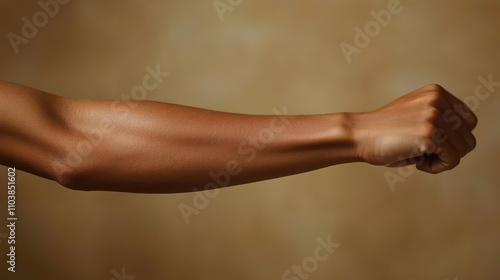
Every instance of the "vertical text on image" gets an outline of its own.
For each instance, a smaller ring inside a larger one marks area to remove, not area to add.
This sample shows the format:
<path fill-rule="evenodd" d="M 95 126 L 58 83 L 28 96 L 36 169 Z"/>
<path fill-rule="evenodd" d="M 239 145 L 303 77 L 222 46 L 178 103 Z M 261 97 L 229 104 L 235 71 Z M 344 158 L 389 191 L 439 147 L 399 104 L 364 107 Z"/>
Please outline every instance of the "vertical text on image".
<path fill-rule="evenodd" d="M 16 264 L 16 223 L 17 219 L 16 214 L 16 171 L 15 167 L 9 167 L 8 170 L 7 193 L 7 207 L 8 215 L 7 219 L 8 237 L 7 243 L 9 244 L 7 256 L 8 271 L 15 272 Z"/>

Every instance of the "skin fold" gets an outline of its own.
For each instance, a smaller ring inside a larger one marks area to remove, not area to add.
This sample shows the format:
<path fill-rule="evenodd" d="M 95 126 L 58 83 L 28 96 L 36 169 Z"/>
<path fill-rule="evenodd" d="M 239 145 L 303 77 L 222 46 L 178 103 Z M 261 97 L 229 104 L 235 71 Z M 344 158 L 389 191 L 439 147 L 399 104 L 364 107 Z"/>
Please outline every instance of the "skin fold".
<path fill-rule="evenodd" d="M 476 144 L 472 131 L 477 123 L 477 118 L 466 105 L 439 85 L 429 85 L 405 95 L 374 111 L 359 113 L 337 113 L 317 115 L 286 115 L 286 109 L 275 115 L 249 115 L 220 112 L 152 101 L 77 100 L 54 95 L 16 84 L 0 81 L 0 163 L 55 181 L 66 187 L 77 190 L 112 191 L 143 193 L 169 193 L 188 192 L 230 186 L 296 174 L 343 163 L 364 162 L 375 165 L 395 166 L 414 165 L 421 171 L 435 174 L 455 168 L 464 156 L 473 150 Z"/>

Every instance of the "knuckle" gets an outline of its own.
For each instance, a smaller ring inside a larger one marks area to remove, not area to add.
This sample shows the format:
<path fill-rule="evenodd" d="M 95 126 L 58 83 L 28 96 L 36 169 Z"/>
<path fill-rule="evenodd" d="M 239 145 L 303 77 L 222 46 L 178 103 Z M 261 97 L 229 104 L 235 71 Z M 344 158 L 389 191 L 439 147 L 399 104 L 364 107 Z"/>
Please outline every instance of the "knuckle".
<path fill-rule="evenodd" d="M 442 102 L 443 97 L 442 94 L 438 91 L 432 90 L 434 91 L 429 91 L 422 94 L 421 99 L 422 104 L 426 107 L 432 107 L 430 108 L 438 107 Z"/>
<path fill-rule="evenodd" d="M 426 121 L 431 122 L 429 123 L 435 124 L 442 116 L 442 114 L 440 110 L 434 107 L 430 107 L 425 111 L 425 115 Z"/>
<path fill-rule="evenodd" d="M 436 129 L 435 125 L 431 122 L 425 122 L 420 126 L 420 130 L 422 134 L 422 136 L 430 141 L 431 141 L 434 134 L 435 129 Z"/>
<path fill-rule="evenodd" d="M 440 93 L 443 89 L 444 88 L 440 85 L 436 83 L 432 83 L 434 84 L 429 84 L 424 87 L 424 89 L 429 91 L 434 92 Z"/>
<path fill-rule="evenodd" d="M 435 152 L 436 150 L 436 143 L 433 141 L 432 141 L 431 137 L 426 136 L 425 138 L 420 141 L 420 152 L 422 153 L 431 154 Z"/>

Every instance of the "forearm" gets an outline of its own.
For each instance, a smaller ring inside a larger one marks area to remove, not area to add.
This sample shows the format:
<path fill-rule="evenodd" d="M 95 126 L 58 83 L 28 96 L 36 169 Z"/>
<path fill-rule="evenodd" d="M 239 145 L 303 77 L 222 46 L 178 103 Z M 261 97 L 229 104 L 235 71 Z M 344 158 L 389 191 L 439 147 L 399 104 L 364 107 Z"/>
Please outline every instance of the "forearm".
<path fill-rule="evenodd" d="M 75 140 L 69 145 L 67 158 L 52 164 L 59 179 L 72 188 L 87 190 L 103 190 L 154 193 L 186 192 L 259 181 L 313 170 L 340 163 L 355 161 L 356 157 L 345 114 L 298 116 L 260 116 L 225 113 L 163 103 L 142 101 L 124 102 L 100 101 L 71 101 L 69 123 Z"/>

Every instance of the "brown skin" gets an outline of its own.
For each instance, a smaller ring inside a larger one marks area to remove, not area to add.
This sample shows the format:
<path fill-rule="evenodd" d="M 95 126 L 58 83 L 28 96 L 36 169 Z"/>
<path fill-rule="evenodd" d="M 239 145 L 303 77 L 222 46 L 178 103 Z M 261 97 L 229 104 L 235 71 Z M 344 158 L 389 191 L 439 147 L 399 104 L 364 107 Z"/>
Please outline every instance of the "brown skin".
<path fill-rule="evenodd" d="M 140 193 L 167 193 L 188 192 L 212 188 L 229 186 L 258 181 L 300 173 L 347 162 L 365 162 L 376 165 L 397 166 L 415 164 L 419 170 L 434 174 L 455 168 L 463 157 L 475 148 L 475 139 L 471 132 L 477 124 L 477 118 L 465 104 L 438 85 L 430 85 L 405 95 L 375 111 L 363 113 L 337 113 L 320 115 L 284 116 L 261 116 L 226 113 L 151 101 L 114 101 L 76 100 L 53 95 L 15 84 L 0 81 L 0 164 L 14 167 L 53 180 L 71 189 L 131 192 Z"/>

